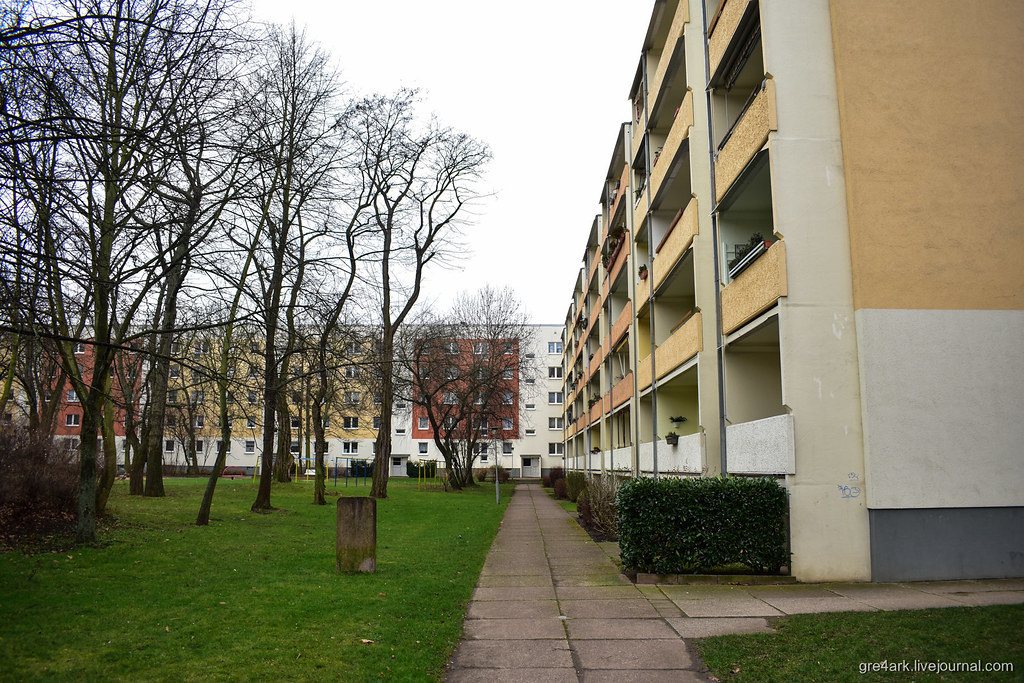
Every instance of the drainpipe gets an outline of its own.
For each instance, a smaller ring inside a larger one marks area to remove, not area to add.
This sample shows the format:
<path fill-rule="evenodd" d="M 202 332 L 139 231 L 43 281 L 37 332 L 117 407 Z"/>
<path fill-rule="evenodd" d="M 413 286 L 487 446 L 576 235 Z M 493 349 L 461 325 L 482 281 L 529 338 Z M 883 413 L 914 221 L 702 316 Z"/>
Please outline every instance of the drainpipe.
<path fill-rule="evenodd" d="M 631 373 L 633 377 L 632 396 L 631 400 L 633 420 L 632 457 L 633 472 L 639 472 L 639 450 L 641 441 L 639 415 L 640 409 L 638 372 L 635 371 Z M 635 321 L 639 306 L 636 302 L 636 286 L 634 280 L 632 295 L 630 299 L 634 306 L 631 323 L 634 329 L 631 335 L 632 339 L 632 367 L 638 370 L 638 357 L 639 349 Z M 632 121 L 623 129 L 624 141 L 624 147 L 627 159 L 632 160 L 632 129 L 633 125 Z M 631 231 L 635 238 L 635 226 L 630 223 Z M 632 221 L 632 216 L 629 212 L 627 220 Z M 633 268 L 636 267 L 634 256 Z M 624 191 L 629 192 L 628 186 Z"/>
<path fill-rule="evenodd" d="M 712 114 L 712 97 L 710 85 L 709 41 L 708 28 L 708 17 L 706 0 L 702 0 L 703 28 L 703 43 L 705 59 L 706 106 L 711 198 L 713 205 L 711 214 L 712 226 L 715 302 L 716 318 L 715 322 L 716 332 L 716 359 L 718 379 L 719 416 L 720 428 L 720 476 L 726 476 L 728 472 L 726 425 L 726 408 L 724 354 L 724 337 L 722 329 L 721 275 L 719 225 L 716 197 L 717 193 L 715 179 L 715 152 L 716 146 L 714 140 Z"/>

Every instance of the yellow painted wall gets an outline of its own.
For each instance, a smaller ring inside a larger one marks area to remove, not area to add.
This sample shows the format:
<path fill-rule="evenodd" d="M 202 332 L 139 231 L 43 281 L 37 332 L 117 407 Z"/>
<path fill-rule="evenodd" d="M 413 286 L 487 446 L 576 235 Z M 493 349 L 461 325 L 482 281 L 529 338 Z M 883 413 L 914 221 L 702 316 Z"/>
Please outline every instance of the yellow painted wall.
<path fill-rule="evenodd" d="M 852 251 L 855 309 L 1022 310 L 1024 302 L 1024 208 L 1021 175 L 1024 154 L 1024 4 L 1018 0 L 986 0 L 968 5 L 958 0 L 931 0 L 927 3 L 886 0 L 830 0 Z"/>

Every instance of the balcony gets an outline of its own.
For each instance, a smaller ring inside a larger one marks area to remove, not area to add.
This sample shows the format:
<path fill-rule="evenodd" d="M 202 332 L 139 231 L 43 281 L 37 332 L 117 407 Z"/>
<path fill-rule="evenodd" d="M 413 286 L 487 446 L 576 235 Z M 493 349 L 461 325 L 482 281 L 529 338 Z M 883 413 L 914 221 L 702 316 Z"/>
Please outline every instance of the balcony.
<path fill-rule="evenodd" d="M 774 305 L 780 297 L 787 295 L 788 288 L 785 259 L 785 242 L 780 240 L 774 243 L 757 260 L 752 263 L 733 281 L 722 290 L 721 295 L 723 333 L 729 334 Z"/>
<path fill-rule="evenodd" d="M 697 199 L 693 197 L 671 225 L 668 232 L 656 249 L 656 254 L 653 265 L 653 286 L 656 291 L 688 248 L 698 231 L 697 208 Z"/>
<path fill-rule="evenodd" d="M 655 99 L 660 97 L 670 65 L 676 66 L 684 57 L 682 53 L 684 46 L 682 42 L 685 26 L 689 21 L 689 7 L 687 2 L 679 2 L 666 38 L 657 69 L 650 81 L 650 92 L 654 94 Z"/>
<path fill-rule="evenodd" d="M 672 333 L 670 337 L 656 349 L 655 355 L 657 379 L 661 379 L 692 358 L 702 349 L 702 322 L 700 312 L 696 312 L 676 329 Z"/>
<path fill-rule="evenodd" d="M 758 13 L 759 9 L 757 0 L 724 0 L 717 15 L 709 28 L 710 34 L 708 40 L 708 57 L 711 74 L 716 74 L 723 61 L 741 48 L 744 37 L 748 34 L 748 30 L 752 22 L 759 19 Z"/>
<path fill-rule="evenodd" d="M 688 137 L 689 131 L 693 124 L 693 92 L 688 90 L 674 119 L 664 144 L 660 152 L 656 157 L 652 157 L 652 166 L 650 180 L 652 194 L 656 196 L 670 170 L 676 164 L 676 157 L 680 152 L 684 142 Z"/>
<path fill-rule="evenodd" d="M 605 412 L 608 404 L 608 396 L 606 395 L 601 397 L 590 407 L 588 415 L 589 415 L 589 423 L 591 424 L 600 419 Z"/>
<path fill-rule="evenodd" d="M 774 80 L 769 77 L 763 80 L 761 85 L 726 136 L 715 161 L 716 202 L 720 202 L 740 174 L 757 152 L 761 150 L 767 142 L 770 131 L 777 130 L 776 106 Z"/>
<path fill-rule="evenodd" d="M 772 475 L 795 474 L 795 456 L 794 423 L 792 415 L 786 414 L 748 422 L 726 426 L 727 448 L 727 466 L 729 474 L 745 474 Z"/>
<path fill-rule="evenodd" d="M 651 356 L 649 355 L 640 361 L 637 368 L 637 388 L 639 392 L 645 390 L 652 385 L 651 364 Z"/>

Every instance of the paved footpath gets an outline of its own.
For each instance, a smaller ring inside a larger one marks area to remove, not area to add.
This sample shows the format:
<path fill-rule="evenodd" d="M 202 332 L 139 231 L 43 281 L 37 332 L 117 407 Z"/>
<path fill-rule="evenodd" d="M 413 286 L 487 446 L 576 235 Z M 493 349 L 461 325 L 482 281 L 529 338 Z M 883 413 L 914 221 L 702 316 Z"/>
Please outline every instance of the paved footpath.
<path fill-rule="evenodd" d="M 446 682 L 457 683 L 468 681 L 587 681 L 711 681 L 688 639 L 727 633 L 768 632 L 770 617 L 809 612 L 862 611 L 1018 603 L 1024 602 L 1024 579 L 886 584 L 866 583 L 745 586 L 634 585 L 620 572 L 610 556 L 537 484 L 519 484 L 488 555 L 465 617 L 463 638 L 450 663 Z"/>

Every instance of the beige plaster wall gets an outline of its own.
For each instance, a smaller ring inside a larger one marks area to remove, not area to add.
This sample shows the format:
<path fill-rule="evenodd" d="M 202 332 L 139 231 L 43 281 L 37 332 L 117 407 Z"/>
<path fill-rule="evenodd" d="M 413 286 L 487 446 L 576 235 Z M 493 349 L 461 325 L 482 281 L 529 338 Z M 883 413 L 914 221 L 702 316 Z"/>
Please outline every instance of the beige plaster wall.
<path fill-rule="evenodd" d="M 1024 4 L 1018 0 L 987 0 L 967 5 L 959 0 L 930 0 L 926 3 L 888 0 L 830 0 L 853 259 L 855 306 L 859 309 L 1023 309 L 1024 298 L 1024 197 L 1020 172 L 1024 157 L 1024 126 L 1020 125 L 1024 104 Z"/>

